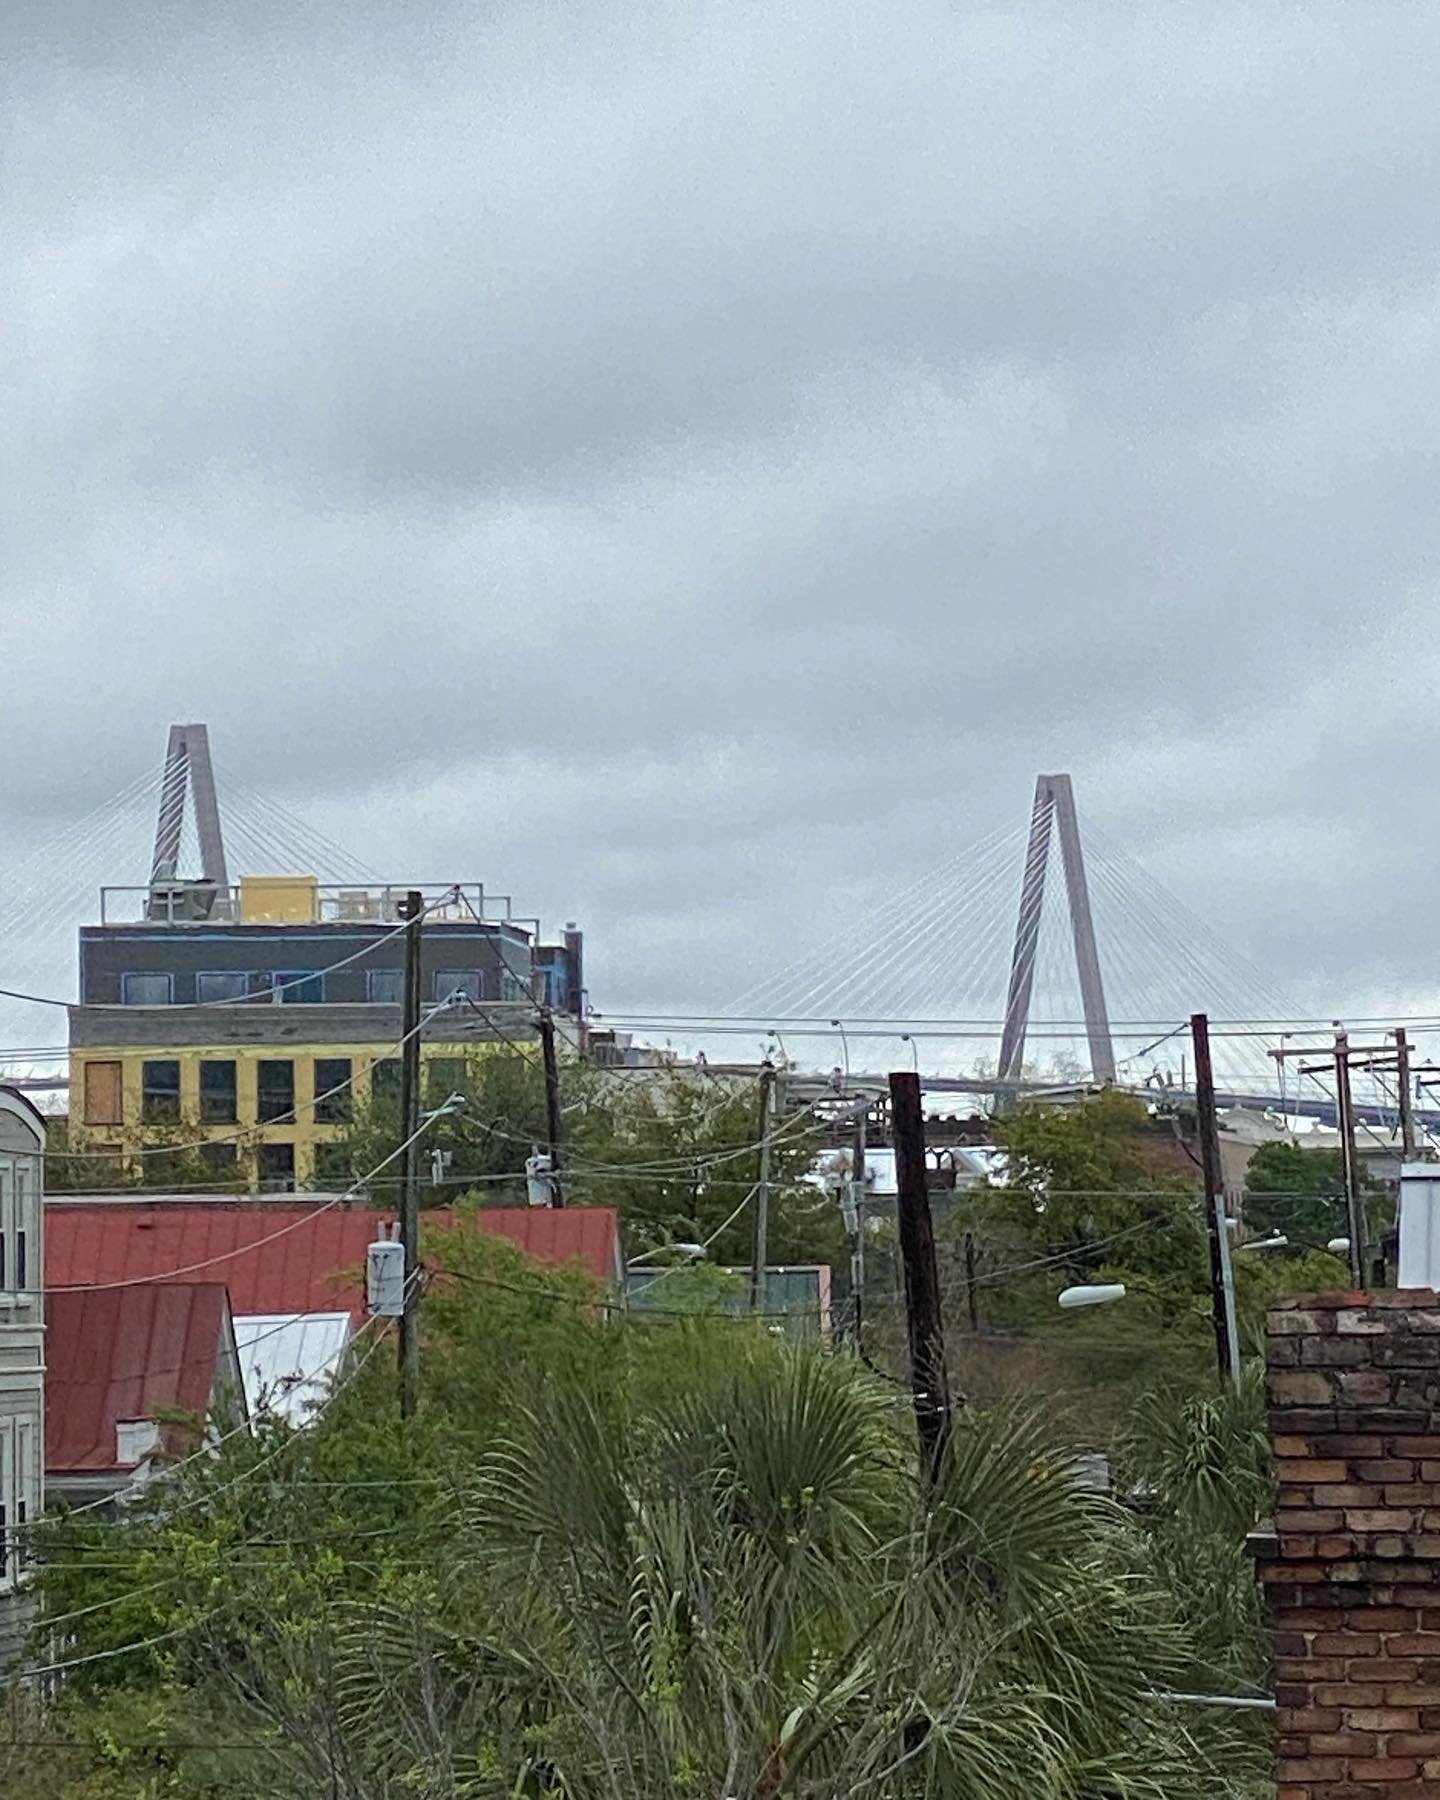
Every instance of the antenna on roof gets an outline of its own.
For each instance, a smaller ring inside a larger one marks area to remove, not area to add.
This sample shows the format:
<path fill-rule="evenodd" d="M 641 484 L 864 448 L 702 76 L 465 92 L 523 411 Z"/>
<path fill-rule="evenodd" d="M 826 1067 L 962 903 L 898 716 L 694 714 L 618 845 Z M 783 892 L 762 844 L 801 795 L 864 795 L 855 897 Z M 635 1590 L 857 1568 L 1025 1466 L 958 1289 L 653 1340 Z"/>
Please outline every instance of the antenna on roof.
<path fill-rule="evenodd" d="M 204 723 L 174 724 L 170 728 L 160 800 L 151 877 L 152 886 L 177 880 L 187 792 L 193 808 L 201 862 L 201 880 L 217 887 L 228 887 L 228 874 L 207 727 Z"/>

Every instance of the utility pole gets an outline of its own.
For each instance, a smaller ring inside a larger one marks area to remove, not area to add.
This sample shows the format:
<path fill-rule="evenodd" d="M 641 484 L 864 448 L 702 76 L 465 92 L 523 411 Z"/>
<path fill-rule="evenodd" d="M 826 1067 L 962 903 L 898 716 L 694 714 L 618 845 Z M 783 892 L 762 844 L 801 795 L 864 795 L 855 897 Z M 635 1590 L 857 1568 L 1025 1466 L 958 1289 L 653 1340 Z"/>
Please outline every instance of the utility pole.
<path fill-rule="evenodd" d="M 964 1255 L 967 1307 L 970 1332 L 978 1336 L 980 1330 L 977 1299 L 976 1266 L 976 1252 L 973 1234 L 967 1230 L 964 1237 Z"/>
<path fill-rule="evenodd" d="M 1336 1091 L 1337 1126 L 1340 1134 L 1349 1239 L 1349 1260 L 1351 1279 L 1356 1289 L 1366 1287 L 1367 1233 L 1351 1076 L 1353 1066 L 1373 1073 L 1394 1070 L 1399 1087 L 1402 1143 L 1414 1144 L 1414 1119 L 1411 1098 L 1415 1072 L 1410 1064 L 1408 1039 L 1402 1028 L 1394 1031 L 1395 1046 L 1351 1046 L 1346 1030 L 1337 1021 L 1331 1051 L 1306 1046 L 1284 1047 L 1269 1052 L 1278 1063 L 1290 1058 L 1327 1058 L 1323 1062 L 1300 1063 L 1300 1074 L 1317 1077 L 1333 1075 Z"/>
<path fill-rule="evenodd" d="M 764 1310 L 768 1283 L 766 1277 L 768 1254 L 768 1221 L 771 1149 L 770 1122 L 775 1069 L 768 1059 L 761 1066 L 759 1081 L 758 1127 L 759 1159 L 750 1290 L 750 1308 L 753 1313 Z"/>
<path fill-rule="evenodd" d="M 1350 1073 L 1350 1052 L 1347 1032 L 1338 1026 L 1335 1035 L 1334 1060 L 1338 1122 L 1341 1140 L 1349 1233 L 1349 1260 L 1352 1279 L 1357 1290 L 1366 1286 L 1366 1224 L 1359 1182 L 1359 1168 Z"/>
<path fill-rule="evenodd" d="M 1213 1321 L 1218 1369 L 1222 1380 L 1228 1379 L 1238 1386 L 1240 1377 L 1237 1329 L 1226 1210 L 1224 1198 L 1217 1113 L 1207 1014 L 1197 1013 L 1190 1018 L 1195 1062 L 1197 1113 L 1209 1254 Z"/>
<path fill-rule="evenodd" d="M 538 1029 L 541 1043 L 545 1086 L 547 1136 L 549 1159 L 549 1186 L 552 1206 L 558 1209 L 564 1205 L 561 1177 L 561 1105 L 554 1019 L 552 1009 L 547 1005 L 541 1007 L 538 1017 Z"/>
<path fill-rule="evenodd" d="M 404 1290 L 399 1340 L 400 1403 L 402 1418 L 412 1417 L 417 1410 L 419 1391 L 419 1322 L 418 1183 L 419 1164 L 421 943 L 425 911 L 422 893 L 412 890 L 407 893 L 400 909 L 406 924 L 402 1019 L 401 1108 L 402 1165 L 400 1234 L 404 1255 Z"/>
<path fill-rule="evenodd" d="M 952 1422 L 934 1231 L 929 1199 L 920 1082 L 913 1071 L 892 1071 L 889 1076 L 892 1134 L 896 1157 L 899 1242 L 903 1264 L 912 1391 L 924 1473 L 933 1484 L 940 1474 Z"/>
<path fill-rule="evenodd" d="M 851 1259 L 851 1279 L 853 1303 L 853 1326 L 856 1344 L 860 1343 L 863 1318 L 865 1282 L 865 1257 L 864 1253 L 866 1180 L 866 1112 L 862 1110 L 856 1114 L 853 1124 L 852 1142 L 851 1196 L 855 1219 L 855 1228 Z"/>
<path fill-rule="evenodd" d="M 1404 1027 L 1395 1029 L 1396 1078 L 1403 1161 L 1415 1160 L 1416 1152 L 1416 1138 L 1413 1105 L 1413 1090 L 1408 1035 Z"/>

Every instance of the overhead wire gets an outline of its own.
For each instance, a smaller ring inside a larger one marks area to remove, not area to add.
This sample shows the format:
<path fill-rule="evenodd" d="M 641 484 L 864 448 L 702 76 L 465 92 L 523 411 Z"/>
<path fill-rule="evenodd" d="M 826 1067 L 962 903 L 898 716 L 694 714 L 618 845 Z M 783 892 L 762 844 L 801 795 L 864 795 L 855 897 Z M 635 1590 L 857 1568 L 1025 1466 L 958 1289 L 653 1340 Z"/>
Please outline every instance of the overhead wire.
<path fill-rule="evenodd" d="M 175 1156 L 217 1145 L 247 1143 L 268 1125 L 294 1125 L 302 1102 L 297 1099 L 290 1108 L 277 1117 L 257 1122 L 254 1126 L 237 1126 L 233 1132 L 215 1133 L 188 1142 L 131 1146 L 122 1150 L 116 1159 L 122 1162 L 137 1158 Z M 389 1061 L 402 1049 L 412 1036 L 422 1034 L 434 1019 L 451 1007 L 453 998 L 447 996 L 424 1014 L 417 1025 L 397 1040 L 381 1047 L 372 1061 Z M 351 1058 L 351 1074 L 316 1094 L 305 1104 L 315 1107 L 352 1088 L 357 1076 L 356 1059 Z M 46 1150 L 47 1160 L 80 1161 L 103 1160 L 105 1154 L 94 1149 L 75 1151 Z"/>
<path fill-rule="evenodd" d="M 169 1270 L 108 1282 L 56 1284 L 50 1291 L 83 1292 L 111 1291 L 175 1279 L 252 1253 L 305 1227 L 363 1191 L 367 1183 L 397 1159 L 430 1128 L 434 1118 L 425 1116 L 416 1130 L 408 1135 L 363 1177 L 354 1182 L 344 1192 L 310 1208 L 299 1218 L 262 1237 L 207 1258 Z"/>
<path fill-rule="evenodd" d="M 273 1003 L 276 995 L 325 977 L 361 961 L 407 930 L 410 922 L 402 920 L 383 935 L 365 943 L 357 950 L 315 971 L 310 971 L 257 992 L 238 997 L 207 1001 L 173 1002 L 151 1007 L 127 1005 L 121 1002 L 85 1003 L 89 1010 L 112 1011 L 144 1015 L 148 1013 L 169 1015 L 178 1012 L 193 1012 L 258 1003 Z M 68 1009 L 77 1003 L 51 996 L 40 996 L 0 987 L 0 996 Z M 424 904 L 422 917 L 451 903 L 448 894 Z"/>
<path fill-rule="evenodd" d="M 6 1674 L 6 1680 L 16 1683 L 56 1674 L 119 1655 L 155 1647 L 183 1635 L 219 1614 L 217 1609 L 202 1619 L 133 1643 Z M 210 1504 L 271 1465 L 301 1437 L 297 1435 L 283 1439 L 270 1451 L 229 1481 L 191 1496 L 160 1515 L 162 1521 L 167 1521 L 202 1504 Z M 212 1457 L 219 1445 L 251 1426 L 248 1418 L 243 1424 L 165 1471 L 167 1479 L 172 1479 L 177 1472 L 203 1458 Z M 329 1399 L 333 1400 L 346 1387 L 358 1378 L 385 1339 L 379 1335 L 356 1365 L 334 1384 Z M 113 1497 L 106 1495 L 100 1502 L 73 1509 L 66 1517 L 67 1521 L 99 1504 L 110 1506 Z M 68 1617 L 80 1616 L 94 1608 L 44 1621 L 49 1627 L 63 1622 Z M 376 1321 L 372 1318 L 352 1342 L 356 1342 Z M 186 1571 L 180 1570 L 169 1581 L 186 1579 Z M 32 1529 L 43 1530 L 43 1520 Z"/>

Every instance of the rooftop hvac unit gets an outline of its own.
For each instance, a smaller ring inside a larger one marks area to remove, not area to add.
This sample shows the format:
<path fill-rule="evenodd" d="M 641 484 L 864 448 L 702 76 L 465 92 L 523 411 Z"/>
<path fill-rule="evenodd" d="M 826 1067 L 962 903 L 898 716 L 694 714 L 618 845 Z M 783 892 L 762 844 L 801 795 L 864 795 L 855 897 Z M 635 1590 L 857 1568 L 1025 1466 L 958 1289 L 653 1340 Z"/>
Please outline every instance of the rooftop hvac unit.
<path fill-rule="evenodd" d="M 341 890 L 336 898 L 337 915 L 340 920 L 351 922 L 379 921 L 382 916 L 382 908 L 379 896 L 367 890 Z"/>
<path fill-rule="evenodd" d="M 202 922 L 215 918 L 225 919 L 230 916 L 229 892 L 208 881 L 178 881 L 173 883 L 152 885 L 146 904 L 147 920 L 180 923 Z"/>

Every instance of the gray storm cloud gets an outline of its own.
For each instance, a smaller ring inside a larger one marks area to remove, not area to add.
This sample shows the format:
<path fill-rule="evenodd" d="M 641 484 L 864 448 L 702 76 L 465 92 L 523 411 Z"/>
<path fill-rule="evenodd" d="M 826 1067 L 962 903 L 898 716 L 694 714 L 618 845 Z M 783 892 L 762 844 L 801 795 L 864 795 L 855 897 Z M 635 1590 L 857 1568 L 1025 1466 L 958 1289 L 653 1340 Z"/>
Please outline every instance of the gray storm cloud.
<path fill-rule="evenodd" d="M 1429 9 L 1056 6 L 971 10 L 931 3 L 399 5 L 17 7 L 2 26 L 5 233 L 0 598 L 6 765 L 0 827 L 26 851 L 156 759 L 171 717 L 208 717 L 223 762 L 388 870 L 480 875 L 547 914 L 585 920 L 597 995 L 627 1005 L 717 1004 L 806 941 L 1024 809 L 1038 767 L 1071 767 L 1088 810 L 1290 991 L 1431 993 L 1432 935 L 1414 899 L 1440 877 L 1427 823 L 1434 681 L 1437 64 L 1440 23 Z"/>

